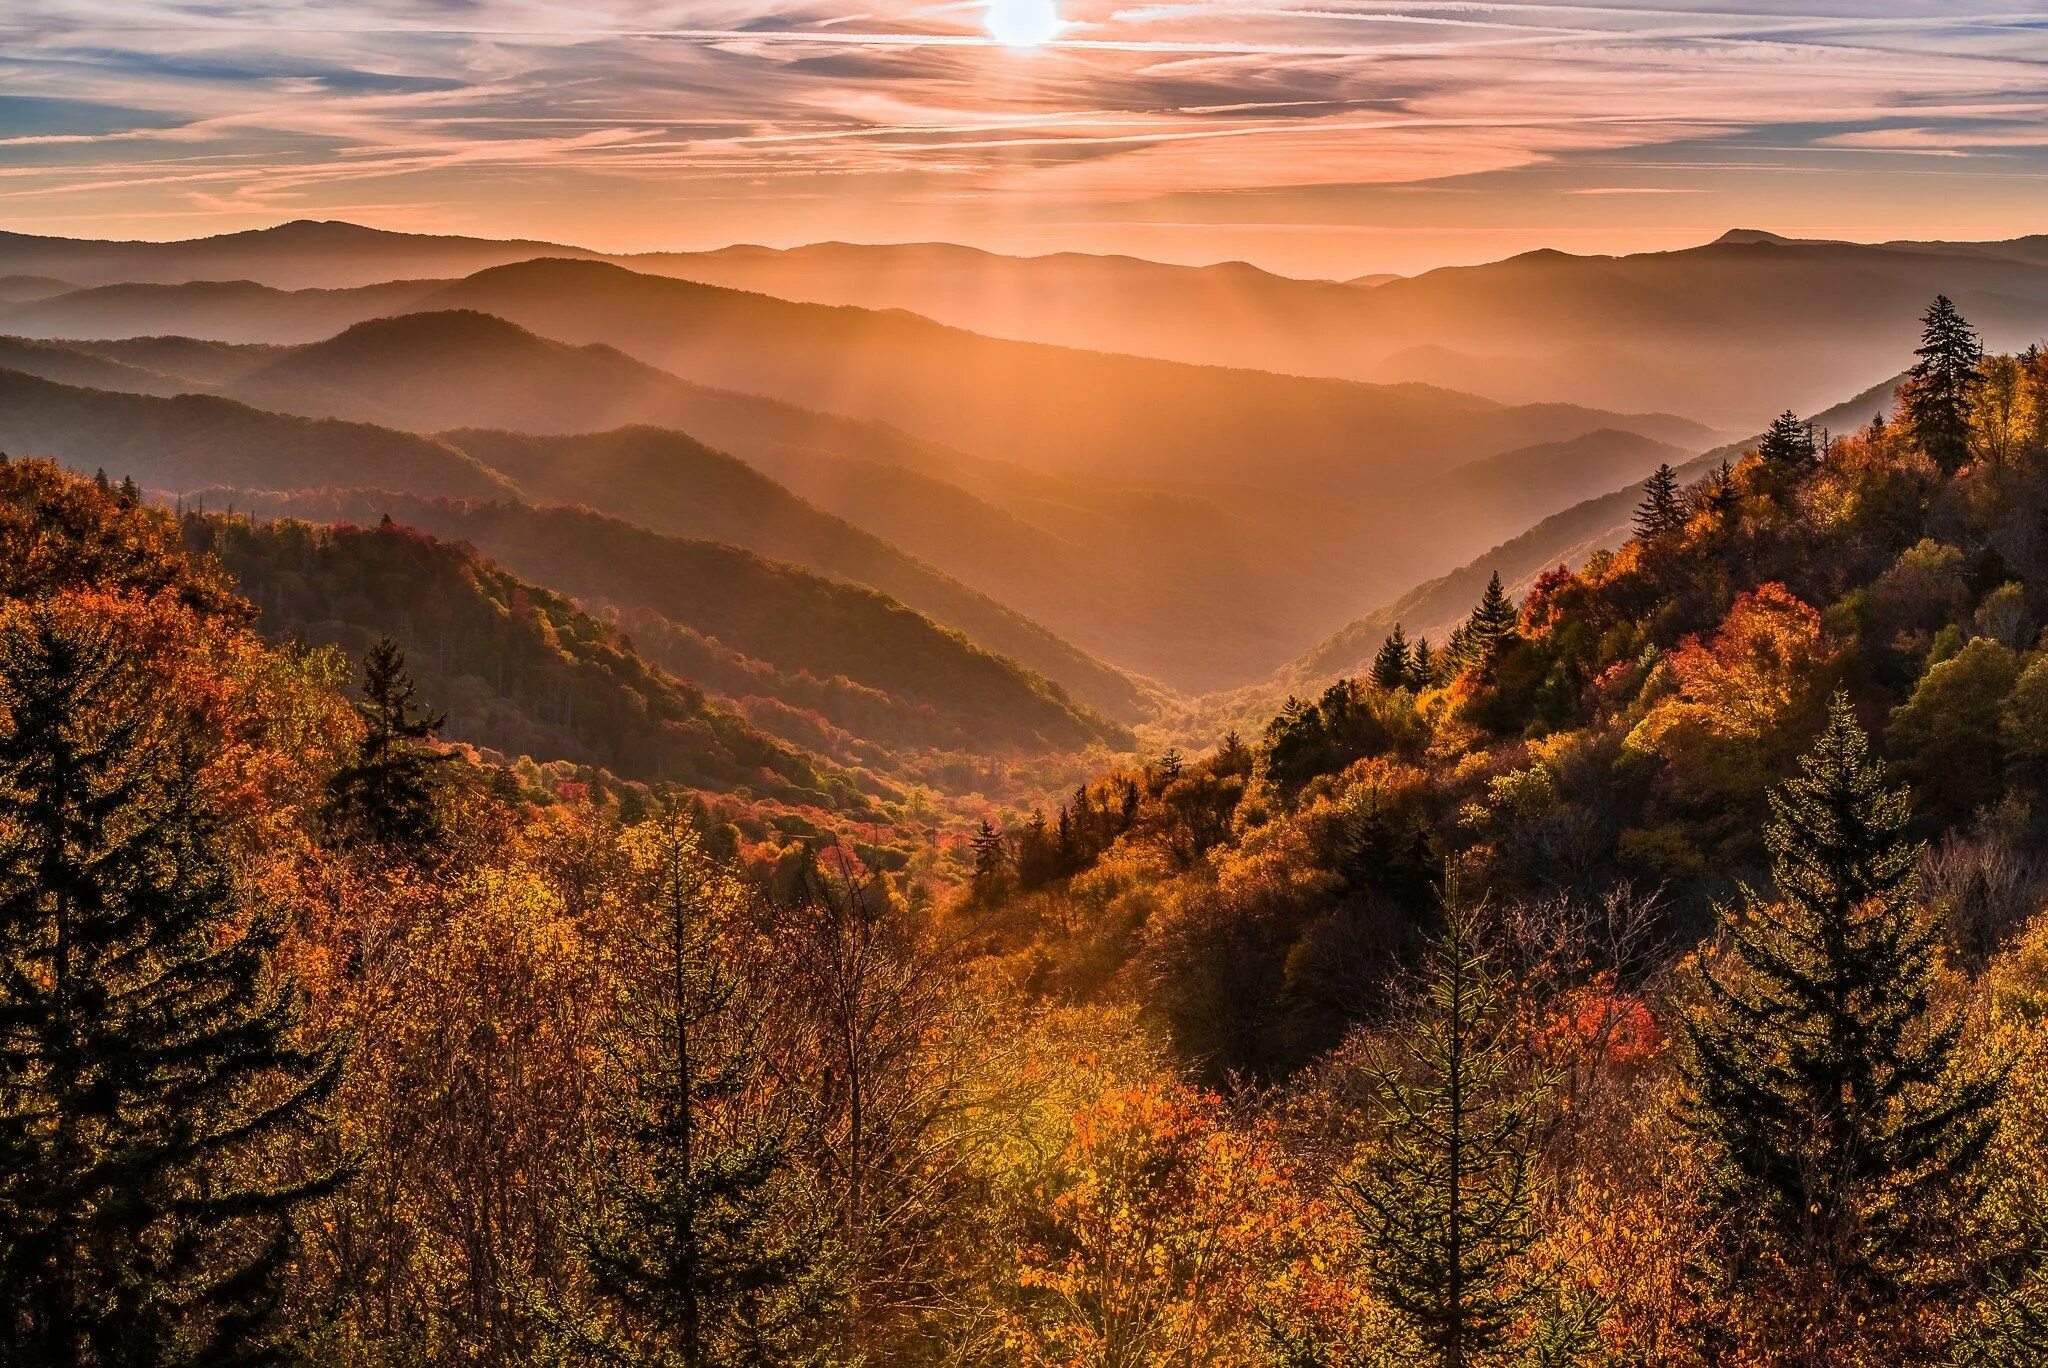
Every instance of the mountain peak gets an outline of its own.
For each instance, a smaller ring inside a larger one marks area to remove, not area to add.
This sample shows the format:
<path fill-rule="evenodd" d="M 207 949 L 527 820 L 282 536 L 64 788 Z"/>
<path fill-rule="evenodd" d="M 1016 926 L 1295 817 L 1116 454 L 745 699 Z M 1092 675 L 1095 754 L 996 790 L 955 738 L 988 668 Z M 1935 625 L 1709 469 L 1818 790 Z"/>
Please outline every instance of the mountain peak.
<path fill-rule="evenodd" d="M 1710 245 L 1793 245 L 1797 240 L 1766 230 L 1742 228 L 1733 228 L 1724 233 Z"/>

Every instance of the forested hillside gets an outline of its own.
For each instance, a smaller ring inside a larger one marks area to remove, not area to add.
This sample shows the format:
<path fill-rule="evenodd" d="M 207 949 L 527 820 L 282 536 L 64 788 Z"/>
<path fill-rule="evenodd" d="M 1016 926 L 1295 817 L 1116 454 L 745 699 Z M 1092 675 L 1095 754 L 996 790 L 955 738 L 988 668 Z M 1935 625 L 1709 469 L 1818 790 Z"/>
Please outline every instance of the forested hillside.
<path fill-rule="evenodd" d="M 874 591 L 674 530 L 800 516 L 799 540 L 832 521 L 744 464 L 656 428 L 577 437 L 467 430 L 438 437 L 0 374 L 84 478 L 37 459 L 0 462 L 0 1226 L 0 1360 L 39 1363 L 1090 1365 L 1808 1368 L 2034 1364 L 2048 1319 L 2040 1133 L 2048 1096 L 2048 620 L 2048 357 L 1991 355 L 1946 298 L 1927 311 L 1917 364 L 1853 429 L 1784 416 L 1755 441 L 1674 466 L 1521 539 L 1546 570 L 1427 585 L 1411 605 L 1463 594 L 1456 621 L 1329 648 L 1371 658 L 1188 753 L 1158 745 L 1211 699 L 1133 735 L 1046 679 Z M 294 472 L 482 473 L 474 501 L 368 488 L 214 490 L 175 513 L 148 505 L 136 481 L 224 466 L 176 416 L 195 411 Z M 1663 452 L 1600 437 L 1496 458 L 1465 478 L 1577 460 L 1594 472 Z M 694 472 L 610 511 L 525 502 L 617 493 L 663 462 Z M 35 355 L 37 365 L 132 367 L 190 342 Z"/>
<path fill-rule="evenodd" d="M 359 423 L 301 418 L 255 409 L 227 399 L 188 392 L 170 397 L 122 393 L 57 383 L 13 370 L 0 369 L 0 449 L 50 457 L 88 473 L 100 467 L 152 488 L 175 490 L 221 484 L 290 488 L 342 484 L 407 487 L 462 496 L 501 496 L 516 492 L 510 481 L 446 442 Z"/>
<path fill-rule="evenodd" d="M 325 528 L 293 520 L 257 524 L 242 517 L 194 512 L 182 519 L 185 544 L 216 559 L 258 610 L 258 627 L 273 641 L 339 647 L 356 659 L 376 640 L 389 636 L 405 649 L 417 683 L 445 716 L 445 735 L 513 757 L 542 756 L 595 766 L 625 779 L 769 796 L 786 801 L 863 811 L 868 804 L 848 777 L 820 771 L 803 756 L 708 703 L 699 690 L 646 664 L 616 630 L 582 612 L 562 596 L 515 577 L 471 550 L 397 525 Z"/>
<path fill-rule="evenodd" d="M 469 544 L 508 570 L 618 614 L 642 651 L 707 689 L 763 711 L 757 719 L 771 730 L 839 728 L 888 750 L 950 750 L 982 754 L 1080 750 L 1097 743 L 1128 750 L 1131 734 L 1070 701 L 1057 686 L 979 648 L 879 593 L 832 580 L 713 541 L 676 538 L 581 508 L 456 502 L 371 490 L 280 495 L 258 491 L 204 490 L 192 496 L 197 505 L 371 527 L 385 517 L 444 539 Z M 813 717 L 775 718 L 770 700 Z"/>

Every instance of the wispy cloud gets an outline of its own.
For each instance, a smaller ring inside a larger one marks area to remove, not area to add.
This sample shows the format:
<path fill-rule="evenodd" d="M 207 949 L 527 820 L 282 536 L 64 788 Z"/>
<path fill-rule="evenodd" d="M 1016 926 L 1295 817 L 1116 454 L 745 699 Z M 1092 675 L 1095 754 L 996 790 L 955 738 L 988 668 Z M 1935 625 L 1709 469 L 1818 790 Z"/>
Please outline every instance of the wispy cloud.
<path fill-rule="evenodd" d="M 929 236 L 934 213 L 957 235 L 1010 239 L 1094 222 L 1120 233 L 1212 223 L 1219 244 L 1256 241 L 1241 210 L 1252 196 L 1269 231 L 1326 230 L 1335 196 L 1389 232 L 1408 228 L 1380 197 L 1407 186 L 1485 185 L 1466 228 L 1494 232 L 1507 204 L 1540 219 L 1597 200 L 1645 225 L 1675 191 L 1713 202 L 1733 177 L 1772 175 L 1785 147 L 1802 148 L 1813 195 L 1856 201 L 1872 183 L 1933 156 L 2036 169 L 2048 83 L 2048 30 L 2039 14 L 1926 0 L 1771 0 L 1719 8 L 1650 1 L 1621 5 L 1475 0 L 1063 0 L 1060 41 L 1020 54 L 988 37 L 982 0 L 364 0 L 344 6 L 300 0 L 14 0 L 0 34 L 0 222 L 73 231 L 102 219 L 190 232 L 195 215 L 235 227 L 277 216 L 361 214 L 389 223 L 573 235 L 622 247 L 795 236 Z M 2002 213 L 1999 194 L 1970 201 Z"/>

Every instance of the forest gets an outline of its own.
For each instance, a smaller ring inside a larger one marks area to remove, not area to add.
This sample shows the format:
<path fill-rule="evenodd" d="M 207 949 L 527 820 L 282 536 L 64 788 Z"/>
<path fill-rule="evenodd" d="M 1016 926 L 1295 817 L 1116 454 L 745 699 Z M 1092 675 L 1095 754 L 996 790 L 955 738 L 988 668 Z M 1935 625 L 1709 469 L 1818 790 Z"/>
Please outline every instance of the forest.
<path fill-rule="evenodd" d="M 272 521 L 155 503 L 132 482 L 19 456 L 0 464 L 0 1363 L 34 1365 L 977 1365 L 1331 1368 L 1855 1368 L 2048 1363 L 2048 864 L 2048 353 L 1994 355 L 1942 297 L 1896 403 L 1843 434 L 1785 415 L 1749 448 L 1688 485 L 1667 464 L 1645 483 L 1629 539 L 1512 593 L 1500 578 L 1440 642 L 1393 628 L 1368 669 L 1197 748 L 1110 752 L 1130 736 L 1050 683 L 867 601 L 783 576 L 776 592 L 863 625 L 820 643 L 795 624 L 718 620 L 802 669 L 762 695 L 811 703 L 867 738 L 960 747 L 974 730 L 1091 746 L 1092 777 L 1014 808 L 931 800 L 894 769 L 828 760 L 644 660 L 633 633 L 743 673 L 737 648 L 649 615 L 604 617 L 416 527 Z M 861 646 L 886 626 L 949 673 L 863 686 Z M 442 505 L 451 527 L 513 513 Z"/>

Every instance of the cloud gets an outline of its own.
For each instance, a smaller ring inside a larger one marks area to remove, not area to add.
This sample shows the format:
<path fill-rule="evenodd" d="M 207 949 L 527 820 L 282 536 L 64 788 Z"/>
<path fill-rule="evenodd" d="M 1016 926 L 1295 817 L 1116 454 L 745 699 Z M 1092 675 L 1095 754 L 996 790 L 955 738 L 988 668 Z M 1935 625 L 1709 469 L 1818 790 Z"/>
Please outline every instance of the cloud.
<path fill-rule="evenodd" d="M 343 203 L 442 208 L 451 221 L 521 203 L 564 217 L 574 199 L 612 241 L 716 236 L 747 211 L 770 222 L 790 205 L 828 203 L 856 235 L 913 236 L 933 203 L 979 204 L 986 213 L 1127 221 L 1131 204 L 1325 188 L 1417 186 L 1581 166 L 1677 146 L 1760 172 L 1789 145 L 1841 178 L 1889 157 L 2028 157 L 2048 149 L 2029 123 L 2048 100 L 2048 32 L 2027 16 L 1947 0 L 1758 0 L 1720 10 L 1654 0 L 1618 5 L 1469 0 L 1063 0 L 1063 40 L 1037 52 L 1013 53 L 987 37 L 981 0 L 367 0 L 345 6 L 301 0 L 15 0 L 0 31 L 0 219 L 184 218 L 195 212 L 334 211 Z M 1622 199 L 1688 187 L 1580 184 L 1573 193 Z"/>

